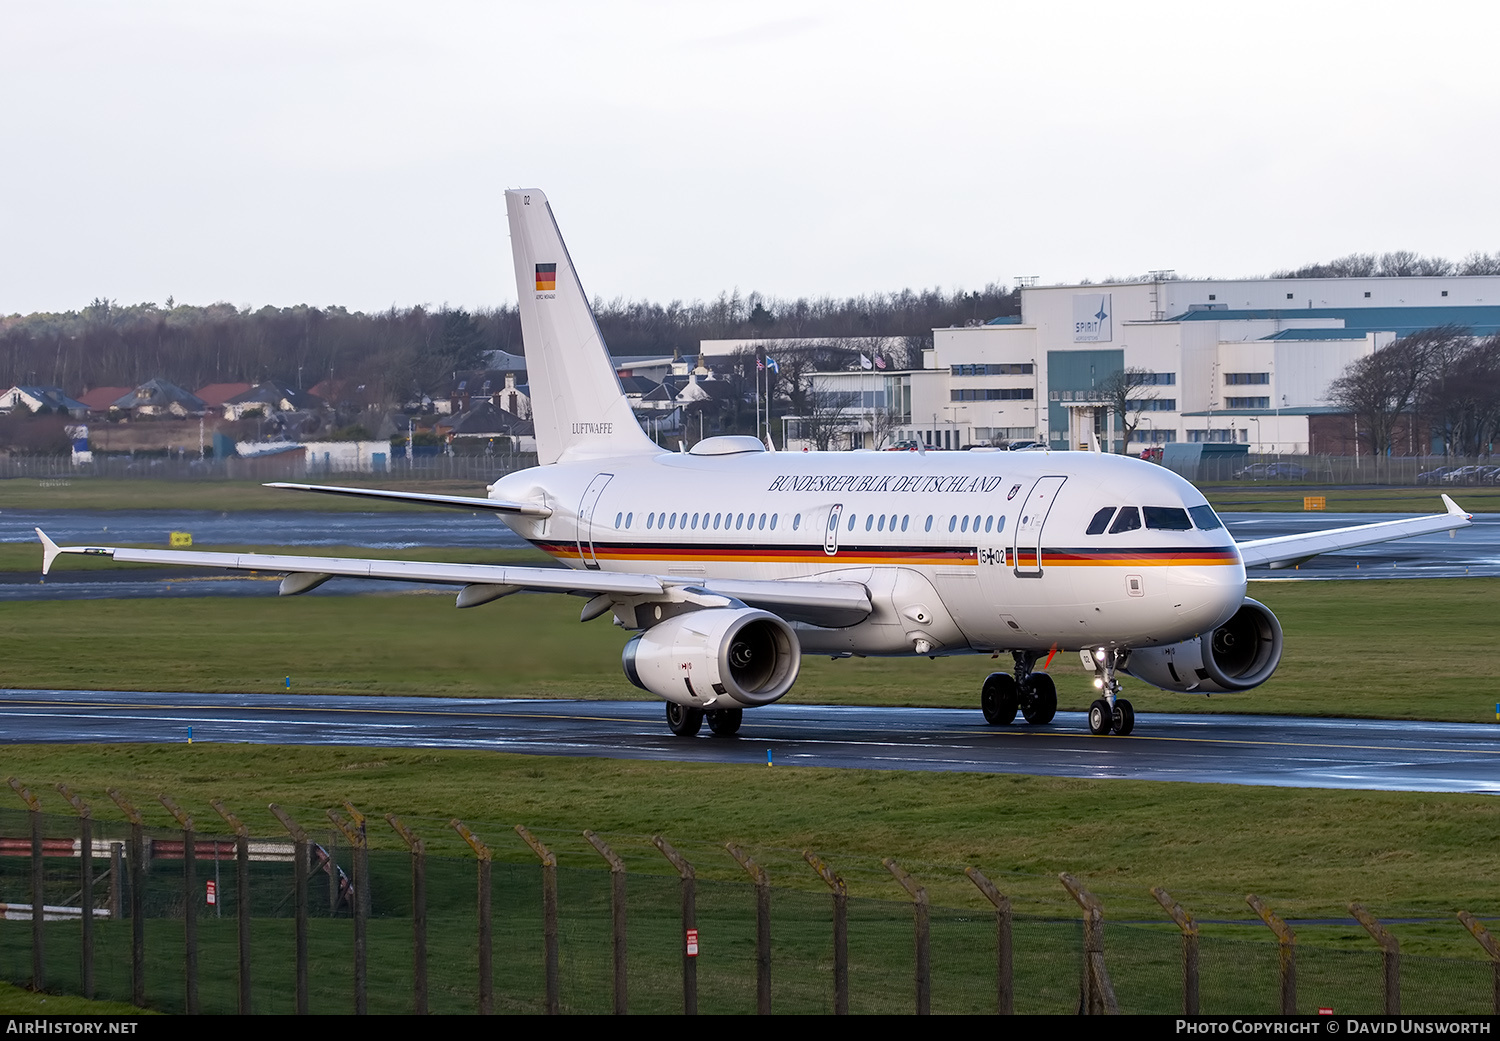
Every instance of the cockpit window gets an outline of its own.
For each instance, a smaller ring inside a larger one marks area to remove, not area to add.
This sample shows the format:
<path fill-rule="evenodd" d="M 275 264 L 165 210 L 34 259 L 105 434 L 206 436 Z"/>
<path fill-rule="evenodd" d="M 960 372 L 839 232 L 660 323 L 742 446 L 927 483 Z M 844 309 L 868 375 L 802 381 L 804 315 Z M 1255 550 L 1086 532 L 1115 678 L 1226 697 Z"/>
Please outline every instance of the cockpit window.
<path fill-rule="evenodd" d="M 1140 513 L 1136 507 L 1127 506 L 1120 509 L 1119 513 L 1110 529 L 1110 535 L 1139 529 L 1141 525 Z"/>
<path fill-rule="evenodd" d="M 1103 508 L 1096 513 L 1088 526 L 1086 534 L 1091 535 L 1103 534 L 1107 530 L 1109 522 L 1117 508 L 1111 506 Z"/>
<path fill-rule="evenodd" d="M 1185 509 L 1172 507 L 1157 507 L 1147 506 L 1143 508 L 1146 528 L 1156 530 L 1181 531 L 1191 530 L 1192 524 Z"/>
<path fill-rule="evenodd" d="M 1188 510 L 1195 524 L 1199 529 L 1207 531 L 1219 529 L 1224 527 L 1223 523 L 1217 516 L 1210 505 L 1205 504 L 1200 506 L 1192 507 Z"/>

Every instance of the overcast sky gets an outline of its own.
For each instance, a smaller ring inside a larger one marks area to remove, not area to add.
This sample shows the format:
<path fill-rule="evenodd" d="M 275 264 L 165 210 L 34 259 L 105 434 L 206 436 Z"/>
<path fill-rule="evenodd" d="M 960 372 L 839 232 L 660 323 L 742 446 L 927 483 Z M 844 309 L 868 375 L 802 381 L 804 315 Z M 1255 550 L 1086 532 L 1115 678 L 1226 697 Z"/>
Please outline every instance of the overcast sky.
<path fill-rule="evenodd" d="M 1354 252 L 1405 249 L 1450 257 L 1498 250 L 1500 110 L 1493 60 L 1500 8 L 1468 3 L 1009 4 L 780 2 L 728 3 L 50 3 L 0 1 L 0 313 L 76 309 L 98 295 L 125 302 L 343 305 L 360 311 L 418 304 L 487 307 L 515 299 L 502 189 L 537 186 L 548 194 L 586 289 L 594 296 L 694 300 L 734 288 L 787 297 L 981 285 L 1036 274 L 1045 284 L 1171 268 L 1184 277 L 1241 277 Z"/>

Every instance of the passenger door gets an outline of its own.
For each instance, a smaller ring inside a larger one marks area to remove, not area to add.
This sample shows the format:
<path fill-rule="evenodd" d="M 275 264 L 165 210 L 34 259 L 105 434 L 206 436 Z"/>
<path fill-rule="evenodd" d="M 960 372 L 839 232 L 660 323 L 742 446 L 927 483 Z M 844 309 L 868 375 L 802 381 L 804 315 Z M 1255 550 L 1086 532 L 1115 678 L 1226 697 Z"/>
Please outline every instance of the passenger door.
<path fill-rule="evenodd" d="M 1045 522 L 1060 489 L 1066 480 L 1066 476 L 1047 476 L 1039 479 L 1029 493 L 1019 512 L 1015 529 L 1014 562 L 1014 574 L 1020 577 L 1039 577 L 1042 573 L 1042 533 Z"/>

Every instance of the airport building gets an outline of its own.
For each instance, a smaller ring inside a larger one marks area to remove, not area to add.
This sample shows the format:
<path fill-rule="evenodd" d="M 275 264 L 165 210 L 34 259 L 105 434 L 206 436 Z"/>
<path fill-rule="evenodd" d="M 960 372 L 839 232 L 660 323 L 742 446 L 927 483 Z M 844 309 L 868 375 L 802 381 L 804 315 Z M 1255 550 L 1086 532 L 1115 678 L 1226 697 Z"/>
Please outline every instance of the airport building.
<path fill-rule="evenodd" d="M 1090 427 L 1105 450 L 1121 450 L 1125 418 L 1111 401 L 1110 383 L 1121 371 L 1136 371 L 1125 405 L 1135 425 L 1129 452 L 1171 442 L 1244 444 L 1255 453 L 1313 454 L 1350 452 L 1349 419 L 1329 401 L 1329 387 L 1350 363 L 1409 333 L 1454 323 L 1482 336 L 1500 332 L 1500 276 L 1390 277 L 1220 281 L 1176 279 L 1165 273 L 1156 281 L 1021 288 L 1021 316 L 968 327 L 936 329 L 922 369 L 874 373 L 867 371 L 818 374 L 819 389 L 845 402 L 850 422 L 845 448 L 911 438 L 941 449 L 1035 439 L 1060 449 L 1087 444 Z"/>

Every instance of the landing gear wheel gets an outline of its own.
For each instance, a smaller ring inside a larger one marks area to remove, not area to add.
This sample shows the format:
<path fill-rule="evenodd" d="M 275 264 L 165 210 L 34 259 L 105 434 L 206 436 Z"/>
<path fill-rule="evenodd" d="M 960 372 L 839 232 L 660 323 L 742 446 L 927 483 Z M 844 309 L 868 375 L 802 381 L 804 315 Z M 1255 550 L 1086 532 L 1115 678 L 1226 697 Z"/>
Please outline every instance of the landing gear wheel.
<path fill-rule="evenodd" d="M 1112 709 L 1105 699 L 1096 699 L 1090 706 L 1088 718 L 1090 732 L 1094 735 L 1106 735 L 1110 733 L 1114 722 Z"/>
<path fill-rule="evenodd" d="M 1114 733 L 1123 736 L 1132 733 L 1135 720 L 1133 707 L 1129 701 L 1117 697 L 1112 720 Z"/>
<path fill-rule="evenodd" d="M 1055 683 L 1047 673 L 1034 672 L 1028 679 L 1028 690 L 1023 693 L 1021 700 L 1021 711 L 1027 723 L 1034 725 L 1045 725 L 1053 720 L 1057 707 L 1057 699 Z"/>
<path fill-rule="evenodd" d="M 704 718 L 703 710 L 692 709 L 674 702 L 668 702 L 666 706 L 666 715 L 668 727 L 674 735 L 681 737 L 693 737 L 698 734 Z"/>
<path fill-rule="evenodd" d="M 706 711 L 706 718 L 711 732 L 717 737 L 730 737 L 735 735 L 741 727 L 743 716 L 743 709 L 723 709 Z"/>
<path fill-rule="evenodd" d="M 1014 678 L 1008 674 L 996 672 L 990 675 L 983 684 L 981 695 L 981 706 L 984 717 L 987 723 L 994 726 L 1003 726 L 1011 724 L 1014 720 L 1019 706 L 1019 688 Z"/>

